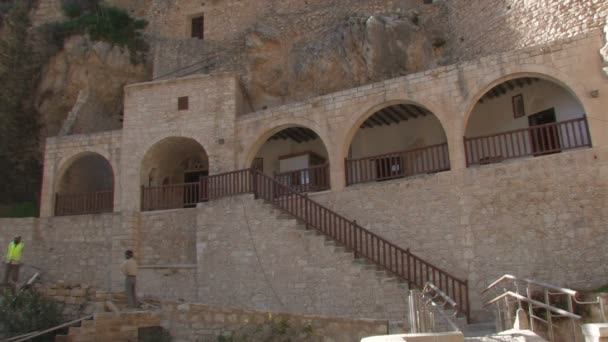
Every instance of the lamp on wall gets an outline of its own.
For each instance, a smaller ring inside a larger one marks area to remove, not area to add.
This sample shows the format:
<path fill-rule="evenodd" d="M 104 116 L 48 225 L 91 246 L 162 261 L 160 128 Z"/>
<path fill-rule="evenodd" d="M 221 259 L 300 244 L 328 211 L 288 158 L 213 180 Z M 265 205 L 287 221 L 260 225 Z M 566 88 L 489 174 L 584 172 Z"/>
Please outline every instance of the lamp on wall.
<path fill-rule="evenodd" d="M 599 90 L 593 90 L 591 91 L 590 92 L 590 96 L 593 98 L 598 98 L 599 96 Z"/>

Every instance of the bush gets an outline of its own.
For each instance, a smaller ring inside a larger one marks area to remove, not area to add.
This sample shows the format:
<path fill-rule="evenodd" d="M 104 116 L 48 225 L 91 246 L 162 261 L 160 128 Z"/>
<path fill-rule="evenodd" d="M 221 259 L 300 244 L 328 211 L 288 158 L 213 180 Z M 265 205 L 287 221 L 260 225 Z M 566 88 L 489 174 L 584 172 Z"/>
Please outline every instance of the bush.
<path fill-rule="evenodd" d="M 88 34 L 93 41 L 105 41 L 114 45 L 129 49 L 133 62 L 138 62 L 138 52 L 145 52 L 147 49 L 144 39 L 139 31 L 143 29 L 147 26 L 147 21 L 138 19 L 131 18 L 126 12 L 118 8 L 99 5 L 96 0 L 64 0 L 64 9 L 66 14 L 70 19 L 64 22 L 53 23 L 44 25 L 41 31 L 48 41 L 57 47 L 62 48 L 64 42 L 67 37 L 78 34 Z"/>
<path fill-rule="evenodd" d="M 39 212 L 37 204 L 33 202 L 19 202 L 21 203 L 16 203 L 8 205 L 0 205 L 0 217 L 18 218 L 31 217 L 39 217 Z"/>
<path fill-rule="evenodd" d="M 62 307 L 54 302 L 44 298 L 36 292 L 32 291 L 27 291 L 17 296 L 7 295 L 0 297 L 0 320 L 11 337 L 37 331 L 44 330 L 59 325 L 63 322 Z M 34 339 L 32 341 L 54 341 L 54 334 L 48 334 Z"/>
<path fill-rule="evenodd" d="M 99 8 L 99 0 L 62 0 L 62 8 L 64 13 L 70 18 L 76 18 L 84 14 L 88 13 L 92 13 L 96 12 Z"/>

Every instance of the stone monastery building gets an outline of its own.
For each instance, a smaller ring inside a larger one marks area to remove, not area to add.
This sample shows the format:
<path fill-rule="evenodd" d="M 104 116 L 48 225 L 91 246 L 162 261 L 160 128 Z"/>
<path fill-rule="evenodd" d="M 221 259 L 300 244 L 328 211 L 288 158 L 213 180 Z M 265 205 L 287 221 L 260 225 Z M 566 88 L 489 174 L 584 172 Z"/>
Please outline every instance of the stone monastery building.
<path fill-rule="evenodd" d="M 588 289 L 608 283 L 608 77 L 607 24 L 608 2 L 597 0 L 450 0 L 437 1 L 373 0 L 328 1 L 315 16 L 296 17 L 291 26 L 278 28 L 304 34 L 314 20 L 337 21 L 345 9 L 367 17 L 368 26 L 382 13 L 407 13 L 413 9 L 442 24 L 442 40 L 435 39 L 427 57 L 441 49 L 447 57 L 397 75 L 313 95 L 296 97 L 253 96 L 242 84 L 265 75 L 233 69 L 196 70 L 196 46 L 227 45 L 253 25 L 263 25 L 270 15 L 319 5 L 322 0 L 294 1 L 222 1 L 175 1 L 173 6 L 162 6 L 163 1 L 149 1 L 150 32 L 156 35 L 154 80 L 125 86 L 123 129 L 92 134 L 53 137 L 46 140 L 40 218 L 1 220 L 0 246 L 19 232 L 27 243 L 26 263 L 45 269 L 55 279 L 121 290 L 123 278 L 118 270 L 125 249 L 132 248 L 142 268 L 138 291 L 146 295 L 230 307 L 336 316 L 401 319 L 408 299 L 403 283 L 415 286 L 431 280 L 451 295 L 472 318 L 484 316 L 480 290 L 504 273 L 526 276 L 567 287 Z M 385 277 L 361 262 L 366 259 L 383 267 Z M 224 55 L 219 63 L 239 63 L 235 61 Z"/>

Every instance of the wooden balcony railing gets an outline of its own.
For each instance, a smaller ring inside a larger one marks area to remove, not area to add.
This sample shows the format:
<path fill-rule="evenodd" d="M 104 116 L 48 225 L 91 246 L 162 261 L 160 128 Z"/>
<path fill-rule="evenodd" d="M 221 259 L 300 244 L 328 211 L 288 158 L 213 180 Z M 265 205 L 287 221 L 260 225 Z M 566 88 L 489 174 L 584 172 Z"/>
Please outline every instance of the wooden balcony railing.
<path fill-rule="evenodd" d="M 516 130 L 470 138 L 464 138 L 464 144 L 466 156 L 467 166 L 499 162 L 503 160 L 519 158 L 529 156 L 536 156 L 560 152 L 564 150 L 586 147 L 591 147 L 591 141 L 586 117 L 547 124 Z"/>
<path fill-rule="evenodd" d="M 355 159 L 349 159 L 345 160 L 346 179 L 346 185 L 386 180 L 410 176 L 418 174 L 432 173 L 449 170 L 450 166 L 448 147 L 447 143 L 443 143 L 409 150 Z"/>
<path fill-rule="evenodd" d="M 249 169 L 242 170 L 203 177 L 199 182 L 175 184 L 151 187 L 141 187 L 141 210 L 146 211 L 175 209 L 193 207 L 198 203 L 221 197 L 247 193 L 251 192 L 251 177 Z"/>
<path fill-rule="evenodd" d="M 113 191 L 100 191 L 96 192 L 75 194 L 65 194 L 57 193 L 55 197 L 55 215 L 60 216 L 90 214 L 113 212 L 113 203 L 114 195 Z"/>
<path fill-rule="evenodd" d="M 274 177 L 277 181 L 300 192 L 313 192 L 327 190 L 330 188 L 329 164 L 327 162 L 326 164 L 315 166 L 308 168 L 275 174 Z"/>

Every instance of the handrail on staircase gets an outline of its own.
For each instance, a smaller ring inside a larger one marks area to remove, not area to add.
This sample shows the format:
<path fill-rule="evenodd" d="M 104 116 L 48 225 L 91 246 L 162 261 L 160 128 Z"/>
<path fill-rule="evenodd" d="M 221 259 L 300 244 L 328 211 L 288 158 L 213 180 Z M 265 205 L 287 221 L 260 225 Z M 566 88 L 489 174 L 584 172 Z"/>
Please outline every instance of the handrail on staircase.
<path fill-rule="evenodd" d="M 492 290 L 501 291 L 501 294 L 488 301 L 485 305 L 496 304 L 499 321 L 502 322 L 501 317 L 504 311 L 509 325 L 512 321 L 510 303 L 508 299 L 511 298 L 516 299 L 519 310 L 523 308 L 522 303 L 527 303 L 529 320 L 530 326 L 530 330 L 535 331 L 535 320 L 543 322 L 547 325 L 547 334 L 550 341 L 554 341 L 554 335 L 552 319 L 558 317 L 564 317 L 574 320 L 578 320 L 582 317 L 574 313 L 574 304 L 583 305 L 598 305 L 600 318 L 601 322 L 606 322 L 604 300 L 598 296 L 596 301 L 581 301 L 576 298 L 581 296 L 580 292 L 531 279 L 525 278 L 520 278 L 506 273 L 480 292 L 483 294 Z M 552 298 L 558 296 L 566 296 L 566 302 L 567 308 L 563 309 L 553 305 Z M 545 318 L 538 317 L 535 313 L 534 308 L 544 309 L 545 313 Z M 525 296 L 520 293 L 520 284 L 525 288 Z M 504 298 L 505 307 L 503 310 L 500 305 Z M 574 338 L 574 322 L 572 339 Z M 541 292 L 533 290 L 540 288 Z M 514 291 L 511 290 L 510 286 L 514 287 Z"/>
<path fill-rule="evenodd" d="M 314 229 L 343 245 L 348 249 L 354 252 L 355 257 L 363 257 L 380 267 L 406 281 L 410 287 L 413 285 L 422 289 L 427 282 L 432 282 L 447 295 L 455 299 L 458 308 L 469 320 L 470 314 L 468 284 L 467 280 L 462 280 L 413 254 L 409 249 L 404 249 L 388 241 L 382 237 L 364 228 L 355 221 L 350 220 L 328 208 L 312 200 L 306 195 L 264 174 L 258 170 L 251 170 L 254 179 L 252 183 L 255 196 L 270 202 L 303 222 L 307 229 Z"/>
<path fill-rule="evenodd" d="M 422 289 L 428 281 L 434 284 L 457 303 L 460 311 L 469 319 L 470 314 L 468 282 L 453 275 L 414 254 L 408 249 L 404 249 L 359 225 L 356 221 L 350 220 L 328 208 L 312 200 L 298 188 L 290 186 L 264 174 L 260 170 L 253 168 L 202 177 L 198 183 L 193 183 L 155 187 L 142 187 L 141 197 L 142 211 L 178 208 L 194 206 L 198 203 L 223 197 L 250 193 L 273 204 L 303 222 L 307 229 L 314 229 L 341 244 L 354 253 L 355 257 L 363 257 L 392 274 L 407 282 L 410 287 L 413 285 Z"/>

